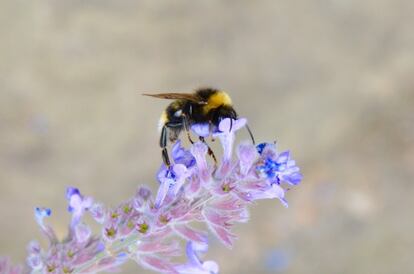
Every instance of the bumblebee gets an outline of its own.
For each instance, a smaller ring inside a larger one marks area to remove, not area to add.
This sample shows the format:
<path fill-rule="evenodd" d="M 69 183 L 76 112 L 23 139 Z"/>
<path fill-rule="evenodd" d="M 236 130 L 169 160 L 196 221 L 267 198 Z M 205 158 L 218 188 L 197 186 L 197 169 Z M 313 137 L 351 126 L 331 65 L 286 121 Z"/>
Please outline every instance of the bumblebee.
<path fill-rule="evenodd" d="M 208 123 L 210 126 L 210 132 L 218 127 L 221 120 L 225 118 L 237 119 L 238 115 L 234 109 L 232 103 L 230 96 L 225 92 L 220 90 L 209 88 L 201 88 L 192 93 L 170 93 L 148 94 L 143 95 L 157 98 L 174 100 L 167 107 L 163 112 L 159 121 L 160 138 L 159 143 L 162 150 L 162 158 L 165 165 L 170 168 L 170 162 L 167 149 L 167 140 L 172 143 L 176 141 L 182 131 L 185 131 L 190 142 L 193 143 L 188 129 L 194 124 L 199 124 Z M 213 152 L 207 144 L 208 150 L 208 154 L 217 162 Z M 253 135 L 249 127 L 245 125 L 252 140 L 253 144 L 255 143 Z M 200 136 L 200 141 L 206 143 L 204 138 Z"/>

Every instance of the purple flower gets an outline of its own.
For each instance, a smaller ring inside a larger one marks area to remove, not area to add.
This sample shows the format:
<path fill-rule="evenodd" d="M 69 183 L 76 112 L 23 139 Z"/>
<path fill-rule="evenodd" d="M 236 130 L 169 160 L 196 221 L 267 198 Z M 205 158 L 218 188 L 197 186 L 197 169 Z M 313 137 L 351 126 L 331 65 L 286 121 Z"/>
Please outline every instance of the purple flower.
<path fill-rule="evenodd" d="M 219 267 L 217 263 L 213 261 L 205 261 L 203 262 L 200 258 L 200 254 L 207 252 L 208 247 L 207 243 L 197 243 L 188 241 L 186 247 L 186 253 L 188 261 L 184 264 L 176 266 L 176 268 L 180 274 L 215 274 L 219 273 Z"/>
<path fill-rule="evenodd" d="M 32 240 L 27 246 L 27 252 L 31 254 L 39 254 L 41 251 L 41 247 L 38 241 Z"/>
<path fill-rule="evenodd" d="M 213 133 L 213 137 L 218 137 L 220 140 L 223 147 L 223 161 L 229 161 L 231 158 L 233 146 L 235 138 L 235 132 L 243 127 L 244 127 L 247 122 L 247 120 L 243 118 L 240 118 L 236 120 L 229 118 L 225 118 L 219 123 L 217 132 Z"/>
<path fill-rule="evenodd" d="M 208 150 L 207 145 L 201 142 L 197 142 L 195 143 L 194 143 L 190 150 L 194 157 L 195 157 L 197 168 L 197 174 L 200 178 L 200 180 L 203 184 L 209 181 L 211 176 L 211 174 L 206 158 L 207 152 Z"/>
<path fill-rule="evenodd" d="M 90 239 L 91 235 L 91 231 L 90 227 L 84 224 L 80 223 L 78 223 L 75 227 L 75 235 L 77 242 L 81 243 L 85 243 L 86 242 Z"/>
<path fill-rule="evenodd" d="M 219 273 L 219 267 L 217 263 L 213 261 L 204 261 L 200 260 L 199 255 L 207 251 L 208 247 L 207 243 L 197 243 L 189 241 L 186 246 L 186 254 L 189 261 L 185 264 L 176 266 L 176 269 L 182 274 L 215 274 Z"/>
<path fill-rule="evenodd" d="M 157 176 L 158 180 L 160 184 L 156 198 L 155 203 L 155 208 L 159 208 L 164 201 L 168 194 L 171 194 L 173 197 L 176 196 L 181 187 L 187 178 L 190 174 L 190 173 L 184 164 L 174 164 L 171 168 L 167 168 L 163 165 L 160 170 Z"/>
<path fill-rule="evenodd" d="M 272 199 L 276 198 L 280 200 L 285 207 L 288 207 L 288 204 L 285 198 L 285 190 L 278 184 L 270 184 L 258 190 L 253 190 L 249 193 L 252 200 L 268 199 Z"/>
<path fill-rule="evenodd" d="M 278 155 L 274 154 L 276 156 L 270 157 L 266 157 L 263 161 L 262 165 L 257 166 L 257 170 L 268 178 L 271 183 L 280 184 L 282 181 L 291 185 L 295 185 L 299 184 L 302 179 L 302 175 L 299 171 L 299 169 L 296 165 L 295 161 L 290 159 L 290 151 L 285 151 Z"/>
<path fill-rule="evenodd" d="M 89 212 L 95 221 L 101 224 L 105 221 L 105 218 L 106 210 L 103 204 L 99 203 L 95 203 L 89 208 Z"/>
<path fill-rule="evenodd" d="M 193 124 L 191 127 L 191 130 L 197 135 L 201 137 L 208 137 L 210 134 L 210 124 L 206 123 L 201 123 L 197 124 Z"/>
<path fill-rule="evenodd" d="M 34 270 L 40 270 L 44 267 L 43 262 L 41 255 L 42 250 L 40 246 L 39 242 L 33 240 L 28 244 L 27 249 L 28 255 L 26 259 L 26 262 L 29 267 Z"/>
<path fill-rule="evenodd" d="M 194 157 L 189 150 L 184 149 L 181 144 L 181 140 L 178 140 L 174 145 L 172 148 L 172 158 L 174 159 L 174 163 L 177 164 L 182 164 L 189 168 L 195 165 L 195 161 L 196 162 Z"/>
<path fill-rule="evenodd" d="M 68 211 L 72 213 L 72 218 L 71 227 L 74 227 L 79 221 L 84 212 L 89 209 L 92 205 L 94 200 L 90 197 L 83 197 L 80 193 L 79 189 L 71 187 L 68 187 L 66 193 L 66 197 L 68 201 L 69 205 L 68 207 Z"/>
<path fill-rule="evenodd" d="M 150 206 L 153 203 L 152 198 L 152 194 L 151 190 L 147 187 L 145 186 L 141 186 L 137 191 L 135 196 L 134 196 L 132 204 L 135 210 L 141 211 L 144 210 Z"/>
<path fill-rule="evenodd" d="M 231 232 L 231 228 L 235 222 L 246 222 L 248 219 L 248 213 L 246 208 L 242 207 L 237 210 L 232 211 L 224 210 L 219 210 L 211 206 L 207 207 L 203 210 L 203 216 L 206 223 L 211 232 L 225 245 L 229 248 L 233 247 L 233 243 L 237 236 Z"/>
<path fill-rule="evenodd" d="M 237 154 L 239 159 L 240 171 L 242 175 L 246 175 L 250 170 L 252 166 L 257 159 L 258 158 L 258 154 L 253 144 L 240 144 L 238 148 Z"/>
<path fill-rule="evenodd" d="M 117 271 L 118 267 L 129 259 L 133 259 L 141 266 L 161 273 L 192 274 L 217 274 L 220 268 L 214 261 L 202 261 L 200 255 L 208 249 L 208 232 L 192 225 L 196 222 L 204 224 L 214 236 L 231 249 L 236 237 L 231 228 L 238 223 L 246 223 L 249 219 L 248 207 L 255 201 L 262 199 L 278 199 L 286 206 L 284 184 L 297 185 L 302 179 L 302 175 L 288 151 L 279 154 L 274 144 L 265 143 L 255 146 L 249 143 L 243 143 L 236 148 L 237 159 L 233 159 L 235 132 L 247 124 L 245 119 L 233 120 L 228 118 L 222 120 L 218 126 L 214 128 L 213 136 L 220 139 L 223 149 L 218 169 L 207 161 L 208 146 L 202 142 L 196 142 L 187 150 L 180 141 L 175 143 L 172 150 L 173 165 L 168 168 L 163 164 L 156 175 L 159 185 L 156 196 L 153 197 L 151 190 L 143 185 L 132 197 L 111 208 L 93 201 L 91 197 L 83 196 L 77 188 L 69 187 L 66 192 L 69 210 L 72 214 L 72 219 L 68 234 L 63 240 L 58 241 L 52 228 L 45 224 L 45 218 L 51 216 L 51 210 L 47 208 L 36 208 L 35 213 L 36 220 L 49 241 L 48 249 L 42 249 L 38 242 L 33 242 L 27 247 L 28 255 L 26 260 L 28 270 L 34 273 L 94 273 L 102 271 Z M 81 219 L 87 210 L 100 226 L 101 234 L 93 235 L 91 228 Z M 192 130 L 202 137 L 210 136 L 210 124 L 192 125 Z M 182 255 L 184 249 L 189 260 L 183 264 L 178 264 L 174 258 Z M 12 273 L 9 266 L 0 260 L 0 268 Z M 188 241 L 185 249 L 180 246 L 180 238 Z"/>
<path fill-rule="evenodd" d="M 225 118 L 219 123 L 217 131 L 213 133 L 213 137 L 218 137 L 222 145 L 223 149 L 223 155 L 220 167 L 217 174 L 219 177 L 223 177 L 230 171 L 231 167 L 231 160 L 234 143 L 235 137 L 235 132 L 245 126 L 247 120 L 243 118 L 240 118 L 236 120 L 229 118 Z"/>
<path fill-rule="evenodd" d="M 26 262 L 27 264 L 31 269 L 35 271 L 39 271 L 43 269 L 44 267 L 43 261 L 41 255 L 39 254 L 29 254 L 26 259 Z M 0 271 L 0 273 L 4 273 L 2 272 Z"/>
<path fill-rule="evenodd" d="M 263 142 L 265 143 L 261 143 L 257 145 L 256 144 L 256 148 L 259 154 L 265 156 L 274 155 L 276 151 L 276 143 L 269 143 Z"/>
<path fill-rule="evenodd" d="M 24 269 L 20 266 L 13 266 L 10 262 L 9 258 L 4 257 L 0 257 L 0 273 L 5 274 L 20 274 L 24 273 L 23 270 Z"/>
<path fill-rule="evenodd" d="M 44 218 L 47 217 L 51 216 L 51 212 L 52 213 L 50 208 L 46 208 L 36 207 L 35 210 L 35 217 L 37 222 L 41 227 L 45 226 L 44 222 Z"/>
<path fill-rule="evenodd" d="M 47 217 L 51 216 L 51 209 L 47 208 L 40 207 L 36 207 L 35 210 L 35 217 L 36 221 L 40 227 L 42 231 L 46 236 L 50 242 L 56 242 L 57 240 L 57 238 L 53 229 L 49 226 L 44 223 L 44 219 Z"/>
<path fill-rule="evenodd" d="M 184 239 L 198 243 L 202 243 L 207 244 L 207 234 L 203 232 L 196 230 L 192 228 L 187 224 L 178 224 L 174 226 L 174 230 L 176 231 L 178 235 L 182 236 Z"/>

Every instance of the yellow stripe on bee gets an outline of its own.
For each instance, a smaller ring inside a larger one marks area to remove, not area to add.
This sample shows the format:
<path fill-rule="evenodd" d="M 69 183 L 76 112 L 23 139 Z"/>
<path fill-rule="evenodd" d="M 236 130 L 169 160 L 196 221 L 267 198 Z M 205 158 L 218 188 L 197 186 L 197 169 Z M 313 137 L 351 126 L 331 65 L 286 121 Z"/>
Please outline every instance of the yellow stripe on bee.
<path fill-rule="evenodd" d="M 230 97 L 226 92 L 222 91 L 218 91 L 217 93 L 211 95 L 208 100 L 207 104 L 203 106 L 203 111 L 205 114 L 209 112 L 211 110 L 219 107 L 223 105 L 226 106 L 231 106 L 232 104 L 231 98 Z"/>
<path fill-rule="evenodd" d="M 168 122 L 167 113 L 166 111 L 163 111 L 159 120 L 158 127 L 158 131 L 161 132 L 163 126 Z"/>

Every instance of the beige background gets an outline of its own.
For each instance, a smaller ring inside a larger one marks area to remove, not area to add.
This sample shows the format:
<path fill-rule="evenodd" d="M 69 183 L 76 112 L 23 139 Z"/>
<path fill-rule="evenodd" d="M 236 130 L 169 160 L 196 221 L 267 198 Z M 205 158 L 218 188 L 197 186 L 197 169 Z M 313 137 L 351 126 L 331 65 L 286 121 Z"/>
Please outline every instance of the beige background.
<path fill-rule="evenodd" d="M 114 205 L 131 196 L 140 182 L 155 185 L 154 175 L 160 162 L 156 126 L 159 115 L 166 103 L 140 96 L 140 91 L 190 90 L 198 86 L 212 85 L 229 91 L 239 112 L 248 119 L 258 141 L 277 139 L 283 149 L 290 148 L 304 174 L 303 184 L 288 194 L 290 209 L 284 209 L 278 201 L 263 201 L 252 209 L 250 222 L 235 229 L 240 237 L 233 250 L 226 250 L 214 241 L 207 257 L 219 261 L 223 273 L 347 273 L 358 274 L 413 273 L 414 221 L 413 215 L 414 107 L 414 2 L 409 0 L 224 1 L 14 0 L 0 2 L 0 255 L 10 255 L 14 262 L 24 261 L 25 245 L 33 238 L 42 239 L 32 215 L 34 205 L 53 207 L 51 222 L 61 237 L 65 234 L 68 217 L 64 196 L 65 186 L 74 185 L 108 205 Z M 124 268 L 124 273 L 138 273 L 137 266 L 131 263 Z M 243 132 L 239 139 L 248 138 Z"/>

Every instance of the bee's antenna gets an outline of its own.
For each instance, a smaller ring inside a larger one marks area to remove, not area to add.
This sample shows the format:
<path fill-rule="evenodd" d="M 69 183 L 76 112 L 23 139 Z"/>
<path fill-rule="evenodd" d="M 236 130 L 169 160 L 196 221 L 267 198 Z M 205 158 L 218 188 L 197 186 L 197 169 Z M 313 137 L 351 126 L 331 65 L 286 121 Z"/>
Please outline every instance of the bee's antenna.
<path fill-rule="evenodd" d="M 255 145 L 255 140 L 251 130 L 250 129 L 247 123 L 245 126 L 249 134 L 253 144 Z"/>

